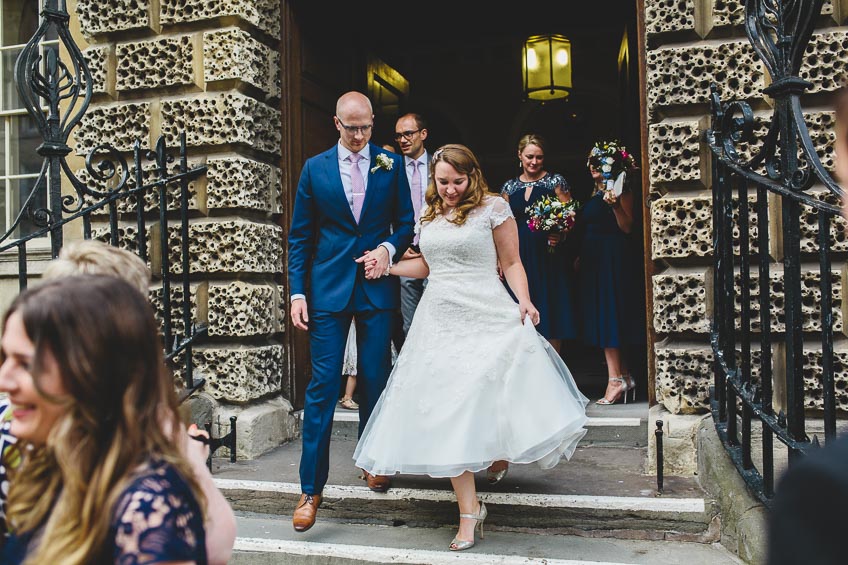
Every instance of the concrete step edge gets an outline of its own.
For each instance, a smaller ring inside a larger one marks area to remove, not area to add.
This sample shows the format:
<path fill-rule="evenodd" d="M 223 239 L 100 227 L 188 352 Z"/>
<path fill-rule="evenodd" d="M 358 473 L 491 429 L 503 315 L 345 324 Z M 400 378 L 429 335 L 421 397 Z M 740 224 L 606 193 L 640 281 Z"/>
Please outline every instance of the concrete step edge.
<path fill-rule="evenodd" d="M 703 498 L 641 497 L 587 495 L 570 495 L 481 492 L 477 495 L 485 502 L 522 507 L 577 509 L 594 509 L 607 511 L 628 512 L 699 514 L 707 512 L 710 503 Z M 456 503 L 454 494 L 451 490 L 394 488 L 385 493 L 375 493 L 366 487 L 326 485 L 323 494 L 326 499 L 357 499 L 365 501 L 406 501 L 413 500 Z M 301 486 L 297 483 L 214 478 L 215 483 L 222 492 L 233 491 L 250 491 L 299 496 L 301 492 Z"/>
<path fill-rule="evenodd" d="M 515 565 L 534 564 L 557 565 L 630 565 L 624 562 L 569 560 L 477 553 L 448 553 L 429 550 L 416 550 L 393 547 L 380 547 L 361 545 L 323 543 L 310 541 L 294 541 L 273 539 L 240 537 L 235 540 L 234 552 L 268 553 L 304 556 L 313 556 L 343 559 L 366 563 L 400 563 L 440 565 L 444 564 L 461 563 L 489 565 Z"/>
<path fill-rule="evenodd" d="M 590 416 L 587 423 L 587 427 L 645 427 L 647 424 L 647 418 L 631 417 L 596 417 Z M 334 422 L 359 422 L 359 416 L 357 411 L 336 411 L 333 418 Z M 303 411 L 299 410 L 294 412 L 295 417 L 302 422 L 303 415 Z"/>

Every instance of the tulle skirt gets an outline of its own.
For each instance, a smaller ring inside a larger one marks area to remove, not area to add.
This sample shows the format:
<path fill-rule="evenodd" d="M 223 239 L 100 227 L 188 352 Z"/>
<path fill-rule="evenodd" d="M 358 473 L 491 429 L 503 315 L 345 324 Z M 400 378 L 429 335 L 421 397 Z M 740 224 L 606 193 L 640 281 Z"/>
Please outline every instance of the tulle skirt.
<path fill-rule="evenodd" d="M 563 458 L 569 459 L 585 432 L 587 399 L 578 389 L 566 364 L 529 322 L 506 324 L 506 328 L 470 328 L 454 320 L 461 332 L 449 343 L 439 343 L 438 335 L 452 335 L 448 332 L 425 333 L 416 319 L 387 384 L 353 453 L 356 465 L 376 475 L 410 474 L 437 477 L 455 477 L 466 471 L 478 472 L 500 459 L 519 464 L 536 463 L 543 468 L 553 467 Z M 423 299 L 415 318 L 430 314 Z M 476 340 L 477 347 L 470 350 L 468 342 L 457 345 L 456 340 Z M 460 358 L 447 353 L 458 348 L 468 353 Z"/>

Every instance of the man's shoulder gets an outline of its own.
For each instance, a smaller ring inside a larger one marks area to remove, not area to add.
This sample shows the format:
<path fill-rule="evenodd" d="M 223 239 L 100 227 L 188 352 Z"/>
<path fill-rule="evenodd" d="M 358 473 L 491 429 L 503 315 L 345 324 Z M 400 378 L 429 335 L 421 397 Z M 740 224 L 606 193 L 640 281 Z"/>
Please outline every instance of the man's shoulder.
<path fill-rule="evenodd" d="M 333 145 L 333 146 L 322 152 L 312 156 L 307 159 L 307 163 L 312 162 L 318 162 L 330 158 L 337 156 L 338 152 L 338 148 L 337 145 Z"/>

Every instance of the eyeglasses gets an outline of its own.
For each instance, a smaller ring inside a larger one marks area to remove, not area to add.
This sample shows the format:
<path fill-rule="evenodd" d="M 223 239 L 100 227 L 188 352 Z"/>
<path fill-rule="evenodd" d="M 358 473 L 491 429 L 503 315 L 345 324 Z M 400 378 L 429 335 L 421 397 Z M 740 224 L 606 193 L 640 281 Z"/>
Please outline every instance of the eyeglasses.
<path fill-rule="evenodd" d="M 364 135 L 370 132 L 370 131 L 374 124 L 365 125 L 361 126 L 355 126 L 345 125 L 336 115 L 336 118 L 341 126 L 349 133 L 354 135 L 358 133 Z"/>
<path fill-rule="evenodd" d="M 411 141 L 412 137 L 417 133 L 422 130 L 418 129 L 416 130 L 410 130 L 399 132 L 394 135 L 394 141 L 400 141 L 402 137 L 408 141 Z"/>

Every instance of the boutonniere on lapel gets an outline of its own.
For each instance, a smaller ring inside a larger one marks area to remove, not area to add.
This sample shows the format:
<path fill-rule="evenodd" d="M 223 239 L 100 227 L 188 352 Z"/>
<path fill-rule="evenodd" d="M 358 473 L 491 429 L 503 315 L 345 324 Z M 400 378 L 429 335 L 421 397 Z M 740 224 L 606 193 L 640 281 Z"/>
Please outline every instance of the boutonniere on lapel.
<path fill-rule="evenodd" d="M 394 160 L 384 153 L 378 153 L 375 159 L 377 164 L 369 170 L 373 175 L 378 169 L 382 169 L 388 171 L 392 170 L 394 162 Z"/>

